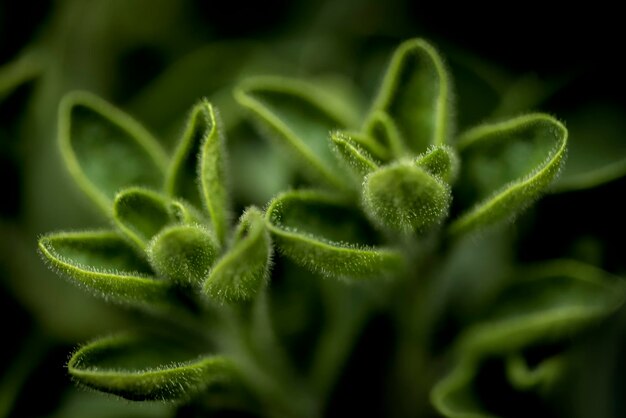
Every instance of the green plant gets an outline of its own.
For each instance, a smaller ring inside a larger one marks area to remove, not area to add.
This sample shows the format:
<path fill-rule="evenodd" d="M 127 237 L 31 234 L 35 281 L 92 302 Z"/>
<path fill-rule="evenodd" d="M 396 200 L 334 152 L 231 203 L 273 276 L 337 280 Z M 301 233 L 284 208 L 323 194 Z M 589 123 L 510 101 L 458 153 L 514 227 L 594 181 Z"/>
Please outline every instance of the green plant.
<path fill-rule="evenodd" d="M 545 400 L 567 370 L 569 345 L 579 335 L 616 310 L 623 303 L 624 285 L 608 274 L 577 262 L 562 260 L 520 268 L 459 309 L 472 311 L 455 343 L 435 348 L 437 327 L 454 300 L 447 289 L 462 275 L 490 274 L 489 267 L 505 261 L 495 252 L 510 244 L 506 231 L 511 221 L 545 192 L 563 166 L 569 136 L 564 125 L 549 115 L 534 113 L 482 125 L 457 135 L 454 128 L 454 94 L 446 67 L 436 50 L 424 40 L 409 40 L 398 47 L 368 112 L 362 116 L 322 83 L 274 77 L 253 77 L 240 82 L 233 95 L 264 134 L 298 163 L 301 186 L 278 194 L 264 210 L 249 206 L 234 224 L 224 133 L 214 107 L 204 100 L 194 107 L 175 152 L 169 157 L 152 136 L 122 112 L 88 93 L 72 93 L 62 101 L 59 116 L 59 140 L 64 161 L 78 185 L 112 221 L 116 229 L 49 234 L 40 239 L 39 248 L 52 268 L 98 296 L 137 308 L 158 319 L 138 332 L 96 340 L 75 351 L 68 363 L 69 373 L 81 385 L 134 400 L 183 400 L 208 409 L 237 408 L 268 416 L 321 417 L 361 331 L 375 314 L 385 313 L 395 325 L 394 358 L 371 360 L 389 366 L 389 415 L 414 416 L 432 413 L 429 398 L 438 412 L 449 417 L 490 416 L 495 412 L 474 385 L 488 371 L 492 380 L 504 379 L 514 392 Z M 281 320 L 272 296 L 272 248 L 278 249 L 278 259 L 296 282 L 306 269 L 316 275 L 312 291 L 296 292 L 297 303 L 311 309 L 308 299 L 320 298 L 325 320 L 314 336 L 312 355 L 303 370 L 292 363 L 298 355 L 284 347 L 274 325 Z M 467 271 L 467 258 L 483 257 L 485 270 Z M 447 375 L 441 367 L 442 361 L 454 365 Z"/>

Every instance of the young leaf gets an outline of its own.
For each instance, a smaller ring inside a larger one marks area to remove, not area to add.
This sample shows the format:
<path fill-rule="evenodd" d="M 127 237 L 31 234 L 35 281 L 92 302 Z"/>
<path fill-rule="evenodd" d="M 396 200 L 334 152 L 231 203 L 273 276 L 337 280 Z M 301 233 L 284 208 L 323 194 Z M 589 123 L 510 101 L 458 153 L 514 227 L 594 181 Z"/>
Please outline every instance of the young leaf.
<path fill-rule="evenodd" d="M 417 157 L 416 164 L 432 175 L 437 177 L 449 184 L 453 183 L 457 179 L 459 168 L 459 161 L 455 151 L 451 147 L 443 145 L 445 146 L 435 146 L 431 147 L 424 153 Z"/>
<path fill-rule="evenodd" d="M 179 199 L 174 200 L 169 202 L 168 206 L 168 210 L 171 217 L 179 223 L 186 224 L 204 224 L 208 222 L 203 215 L 198 209 L 187 202 L 183 200 Z"/>
<path fill-rule="evenodd" d="M 422 39 L 414 39 L 402 43 L 395 52 L 392 58 L 372 110 L 388 114 L 397 126 L 404 141 L 414 153 L 424 152 L 429 145 L 443 145 L 448 141 L 451 134 L 451 95 L 449 78 L 441 57 L 433 47 Z"/>
<path fill-rule="evenodd" d="M 272 253 L 272 245 L 262 212 L 254 207 L 250 207 L 242 216 L 235 235 L 235 241 L 233 245 L 215 265 L 212 269 L 203 287 L 204 292 L 212 298 L 221 302 L 239 302 L 249 300 L 264 286 L 267 281 Z"/>
<path fill-rule="evenodd" d="M 346 128 L 354 123 L 350 115 L 337 99 L 312 85 L 302 81 L 281 78 L 257 77 L 244 81 L 235 92 L 236 100 L 251 112 L 264 129 L 268 131 L 270 137 L 276 140 L 302 162 L 303 167 L 314 180 L 320 179 L 330 185 L 342 188 L 345 184 L 338 174 L 336 168 L 336 163 L 328 144 L 327 138 L 331 130 Z"/>
<path fill-rule="evenodd" d="M 407 156 L 409 153 L 407 146 L 402 137 L 397 125 L 389 115 L 383 111 L 378 110 L 372 112 L 364 128 L 365 134 L 371 138 L 375 138 L 376 142 L 386 149 L 391 155 L 397 159 Z"/>
<path fill-rule="evenodd" d="M 195 286 L 205 279 L 218 254 L 219 246 L 211 233 L 199 226 L 187 225 L 175 225 L 164 229 L 150 241 L 146 250 L 149 260 L 155 271 L 179 284 Z"/>
<path fill-rule="evenodd" d="M 354 141 L 346 134 L 335 131 L 330 136 L 332 144 L 332 148 L 339 160 L 344 163 L 347 168 L 352 171 L 355 177 L 360 180 L 366 175 L 378 168 L 378 163 L 374 161 L 371 155 Z"/>
<path fill-rule="evenodd" d="M 226 172 L 226 157 L 225 140 L 221 131 L 221 126 L 214 108 L 205 101 L 202 105 L 202 112 L 207 122 L 208 129 L 201 145 L 199 158 L 198 173 L 202 201 L 210 216 L 214 232 L 219 244 L 224 245 L 230 222 L 230 205 Z"/>
<path fill-rule="evenodd" d="M 106 212 L 110 211 L 112 200 L 119 189 L 135 185 L 150 187 L 156 189 L 162 187 L 167 158 L 157 141 L 140 125 L 124 113 L 96 96 L 85 92 L 74 92 L 65 96 L 60 104 L 59 115 L 59 143 L 65 163 L 78 185 L 90 198 Z"/>
<path fill-rule="evenodd" d="M 175 220 L 172 213 L 167 199 L 159 194 L 144 188 L 133 187 L 123 190 L 117 194 L 113 203 L 113 219 L 120 230 L 142 249 L 146 246 L 147 242 L 155 235 L 166 225 Z"/>
<path fill-rule="evenodd" d="M 469 131 L 461 136 L 458 147 L 463 163 L 461 169 L 459 190 L 455 195 L 465 204 L 476 202 L 473 207 L 462 214 L 450 225 L 450 233 L 459 235 L 504 220 L 512 218 L 536 199 L 550 184 L 557 175 L 564 159 L 567 145 L 567 129 L 552 117 L 542 114 L 531 114 L 499 123 L 480 126 Z"/>
<path fill-rule="evenodd" d="M 93 293 L 108 300 L 138 304 L 159 304 L 167 300 L 169 286 L 167 282 L 152 277 L 150 268 L 143 260 L 136 256 L 133 248 L 122 238 L 113 231 L 90 232 L 54 233 L 42 237 L 39 241 L 39 248 L 41 252 L 50 263 L 52 267 L 79 285 L 83 286 Z"/>
<path fill-rule="evenodd" d="M 405 263 L 401 254 L 391 249 L 378 247 L 373 240 L 376 234 L 360 213 L 337 197 L 325 193 L 313 191 L 294 191 L 281 194 L 272 201 L 266 213 L 266 218 L 275 241 L 281 251 L 297 263 L 327 277 L 356 279 L 388 276 L 400 271 Z"/>
<path fill-rule="evenodd" d="M 369 216 L 376 222 L 386 228 L 399 231 L 408 232 L 421 231 L 442 222 L 447 215 L 451 199 L 450 187 L 443 181 L 431 175 L 410 161 L 401 161 L 391 165 L 385 166 L 373 172 L 366 177 L 363 184 L 363 198 L 365 207 Z"/>
<path fill-rule="evenodd" d="M 170 400 L 185 399 L 215 383 L 232 380 L 235 374 L 233 366 L 229 360 L 220 355 L 207 355 L 197 350 L 184 347 L 178 342 L 169 341 L 164 339 L 130 335 L 122 335 L 97 340 L 81 348 L 73 354 L 67 365 L 69 372 L 76 381 L 90 388 L 109 393 L 131 400 Z"/>

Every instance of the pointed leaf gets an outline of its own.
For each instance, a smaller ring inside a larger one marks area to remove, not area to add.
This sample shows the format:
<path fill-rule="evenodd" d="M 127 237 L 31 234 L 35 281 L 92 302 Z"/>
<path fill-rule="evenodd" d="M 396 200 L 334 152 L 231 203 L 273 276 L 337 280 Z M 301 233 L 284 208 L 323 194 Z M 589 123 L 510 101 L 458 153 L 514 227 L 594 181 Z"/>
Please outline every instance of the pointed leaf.
<path fill-rule="evenodd" d="M 142 249 L 146 246 L 147 242 L 165 226 L 170 223 L 176 220 L 171 211 L 168 200 L 159 194 L 144 188 L 134 187 L 125 189 L 116 195 L 113 205 L 113 219 L 120 230 Z"/>
<path fill-rule="evenodd" d="M 341 199 L 329 194 L 313 191 L 292 191 L 280 195 L 272 201 L 265 215 L 275 241 L 281 251 L 297 263 L 313 271 L 328 277 L 341 278 L 359 278 L 382 277 L 392 275 L 403 268 L 404 262 L 402 255 L 392 249 L 379 247 L 374 239 L 377 235 L 373 229 L 351 205 L 344 203 Z"/>
<path fill-rule="evenodd" d="M 179 343 L 163 339 L 129 335 L 122 335 L 97 340 L 81 348 L 73 354 L 68 363 L 68 369 L 73 378 L 82 385 L 131 400 L 169 400 L 186 399 L 212 384 L 231 380 L 235 373 L 232 364 L 226 358 L 216 355 L 207 355 L 198 350 L 185 347 Z"/>
<path fill-rule="evenodd" d="M 55 233 L 44 236 L 39 241 L 39 249 L 55 270 L 91 292 L 108 300 L 138 304 L 160 304 L 168 299 L 168 283 L 157 279 L 151 276 L 151 270 L 147 263 L 138 257 L 131 246 L 122 238 L 114 232 L 104 231 L 97 232 L 85 232 Z"/>
<path fill-rule="evenodd" d="M 423 154 L 417 157 L 416 164 L 432 175 L 437 177 L 449 184 L 453 183 L 457 179 L 459 168 L 459 161 L 455 151 L 451 147 L 443 145 L 445 146 L 435 146 L 431 147 Z"/>
<path fill-rule="evenodd" d="M 364 149 L 349 136 L 340 132 L 336 131 L 331 134 L 332 149 L 339 160 L 354 174 L 355 178 L 361 181 L 363 177 L 378 168 L 378 164 L 368 152 Z"/>
<path fill-rule="evenodd" d="M 65 96 L 61 103 L 59 113 L 59 138 L 62 154 L 68 169 L 81 189 L 106 212 L 109 213 L 112 200 L 119 189 L 135 185 L 145 186 L 157 189 L 162 186 L 167 157 L 157 141 L 140 125 L 126 114 L 94 95 L 83 92 L 74 92 Z"/>
<path fill-rule="evenodd" d="M 344 187 L 344 182 L 337 173 L 336 164 L 328 143 L 327 138 L 331 130 L 346 128 L 353 122 L 347 111 L 336 98 L 310 84 L 298 80 L 264 77 L 257 77 L 244 81 L 235 92 L 236 98 L 241 105 L 248 109 L 272 138 L 294 155 L 301 163 L 307 174 L 315 180 L 321 180 L 334 187 Z"/>
<path fill-rule="evenodd" d="M 262 212 L 254 207 L 250 207 L 242 216 L 236 232 L 235 242 L 229 250 L 214 266 L 203 286 L 204 292 L 212 298 L 221 302 L 239 302 L 252 299 L 255 295 L 267 282 L 272 254 L 272 245 Z"/>
<path fill-rule="evenodd" d="M 220 122 L 215 110 L 211 104 L 205 101 L 202 105 L 202 113 L 206 121 L 208 129 L 201 145 L 199 157 L 198 174 L 202 201 L 210 216 L 215 235 L 220 245 L 224 245 L 230 222 L 230 200 L 228 192 L 228 182 L 227 178 L 225 141 Z"/>
<path fill-rule="evenodd" d="M 218 254 L 219 246 L 211 233 L 199 226 L 187 225 L 175 225 L 164 229 L 149 242 L 147 249 L 148 258 L 155 271 L 179 284 L 195 286 L 205 279 Z"/>
<path fill-rule="evenodd" d="M 439 223 L 446 217 L 451 200 L 450 187 L 443 181 L 431 175 L 410 161 L 401 161 L 391 165 L 382 167 L 368 175 L 365 179 L 363 185 L 363 196 L 364 204 L 369 216 L 383 227 L 399 231 L 407 232 L 422 231 Z"/>
<path fill-rule="evenodd" d="M 434 48 L 422 39 L 414 39 L 402 43 L 396 50 L 392 58 L 373 107 L 373 112 L 379 111 L 388 114 L 397 126 L 403 140 L 415 154 L 424 152 L 429 145 L 443 145 L 448 141 L 451 134 L 451 102 L 450 81 L 442 59 Z"/>
<path fill-rule="evenodd" d="M 451 224 L 450 229 L 451 234 L 462 234 L 504 220 L 511 219 L 536 199 L 550 184 L 557 175 L 563 162 L 567 145 L 567 129 L 552 117 L 542 114 L 531 114 L 499 123 L 480 126 L 469 131 L 461 136 L 458 147 L 463 163 L 461 169 L 459 190 L 455 194 L 465 206 L 475 204 Z"/>

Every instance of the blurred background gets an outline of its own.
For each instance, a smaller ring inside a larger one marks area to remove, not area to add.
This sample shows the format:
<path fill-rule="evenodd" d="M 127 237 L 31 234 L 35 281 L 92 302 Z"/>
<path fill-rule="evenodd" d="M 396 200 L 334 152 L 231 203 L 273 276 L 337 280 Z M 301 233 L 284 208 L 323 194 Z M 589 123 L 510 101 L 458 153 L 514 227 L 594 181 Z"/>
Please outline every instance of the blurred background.
<path fill-rule="evenodd" d="M 574 6 L 553 11 L 524 2 L 483 10 L 409 0 L 243 1 L 156 0 L 33 0 L 28 3 L 0 0 L 0 164 L 2 197 L 0 201 L 0 306 L 3 313 L 0 366 L 0 417 L 145 417 L 193 416 L 170 405 L 135 405 L 75 389 L 63 367 L 69 353 L 79 343 L 135 324 L 137 316 L 85 294 L 48 270 L 36 252 L 36 238 L 44 232 L 106 226 L 106 222 L 75 188 L 60 161 L 56 145 L 56 116 L 59 100 L 66 92 L 78 89 L 94 92 L 133 115 L 171 150 L 190 107 L 203 96 L 218 105 L 227 130 L 238 208 L 254 203 L 262 206 L 278 191 L 298 181 L 298 172 L 260 140 L 244 119 L 230 92 L 240 78 L 254 74 L 278 74 L 315 79 L 341 90 L 357 107 L 367 102 L 375 92 L 391 52 L 401 40 L 423 36 L 433 42 L 446 58 L 456 86 L 458 131 L 482 121 L 500 118 L 531 110 L 545 111 L 566 122 L 572 139 L 567 167 L 553 192 L 514 226 L 512 263 L 564 257 L 578 259 L 619 275 L 626 273 L 624 212 L 626 141 L 626 111 L 621 14 L 600 7 Z M 594 365 L 578 375 L 567 417 L 626 417 L 626 363 L 621 358 L 626 348 L 623 313 L 618 319 L 603 327 L 583 350 Z M 333 414 L 377 411 L 370 405 L 347 407 L 348 395 L 337 392 Z M 589 188 L 590 177 L 602 187 Z"/>

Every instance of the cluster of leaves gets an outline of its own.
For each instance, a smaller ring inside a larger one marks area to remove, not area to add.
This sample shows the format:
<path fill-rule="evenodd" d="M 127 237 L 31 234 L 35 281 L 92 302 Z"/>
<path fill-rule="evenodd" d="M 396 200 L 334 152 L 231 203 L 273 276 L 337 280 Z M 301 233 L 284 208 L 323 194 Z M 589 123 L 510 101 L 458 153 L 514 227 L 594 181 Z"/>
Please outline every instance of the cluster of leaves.
<path fill-rule="evenodd" d="M 73 93 L 62 101 L 59 116 L 59 141 L 64 161 L 79 186 L 111 220 L 116 230 L 52 233 L 39 239 L 40 250 L 53 269 L 104 299 L 136 306 L 162 319 L 166 327 L 149 335 L 127 334 L 93 341 L 74 353 L 67 367 L 81 385 L 135 400 L 189 400 L 204 392 L 226 392 L 254 411 L 272 416 L 318 416 L 367 313 L 383 307 L 394 314 L 403 340 L 425 364 L 437 356 L 425 348 L 437 318 L 420 310 L 436 295 L 438 274 L 449 265 L 457 247 L 510 222 L 547 190 L 563 166 L 568 140 L 567 128 L 550 115 L 534 113 L 475 127 L 460 134 L 455 133 L 454 94 L 447 68 L 436 50 L 421 38 L 402 43 L 394 53 L 377 94 L 363 117 L 333 91 L 308 81 L 274 77 L 250 77 L 239 84 L 233 95 L 264 135 L 298 164 L 305 186 L 279 193 L 263 210 L 250 206 L 233 227 L 225 139 L 215 108 L 204 100 L 194 107 L 173 156 L 167 156 L 157 141 L 130 117 L 88 93 Z M 564 260 L 521 271 L 506 284 L 451 347 L 453 370 L 433 387 L 432 403 L 441 414 L 451 417 L 475 417 L 501 413 L 476 388 L 484 378 L 503 379 L 512 392 L 549 398 L 551 389 L 567 370 L 567 349 L 573 339 L 623 304 L 623 283 L 596 269 Z M 342 306 L 345 292 L 357 294 L 359 300 L 322 335 L 310 374 L 304 377 L 294 371 L 275 336 L 268 315 L 271 290 L 270 272 L 273 248 L 286 258 L 331 282 L 340 278 L 341 288 L 331 288 L 329 299 Z M 412 376 L 424 380 L 422 391 L 428 392 L 432 378 Z"/>

